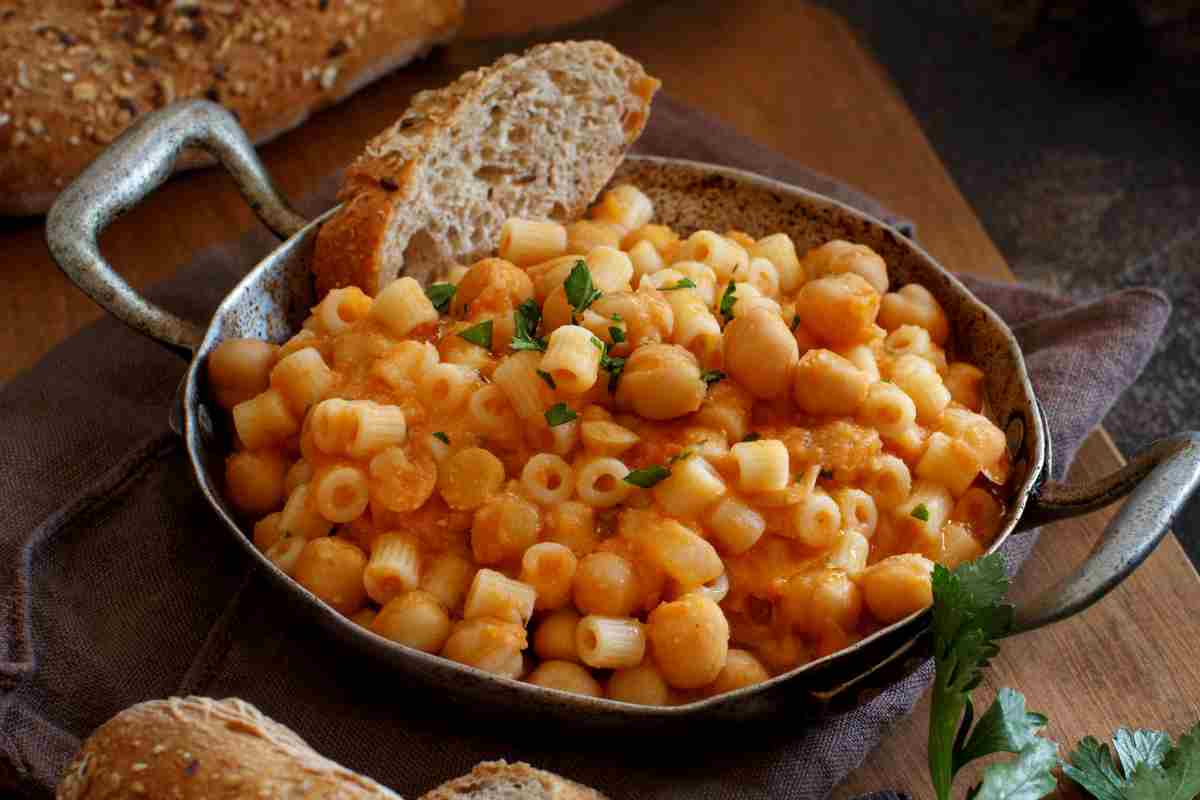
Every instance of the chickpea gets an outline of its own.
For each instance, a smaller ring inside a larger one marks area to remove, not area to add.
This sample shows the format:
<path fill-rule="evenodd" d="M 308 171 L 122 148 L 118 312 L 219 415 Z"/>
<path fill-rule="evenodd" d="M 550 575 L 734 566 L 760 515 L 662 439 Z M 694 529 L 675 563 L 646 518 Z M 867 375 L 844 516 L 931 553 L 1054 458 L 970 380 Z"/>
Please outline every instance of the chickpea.
<path fill-rule="evenodd" d="M 728 622 L 720 607 L 709 598 L 690 593 L 677 600 L 660 605 L 648 616 L 647 631 L 655 662 L 669 686 L 681 689 L 696 689 L 711 683 L 717 678 L 727 659 L 730 629 Z"/>
<path fill-rule="evenodd" d="M 602 696 L 603 692 L 601 685 L 586 668 L 576 663 L 560 660 L 549 660 L 541 663 L 526 679 L 529 683 L 547 688 L 595 697 Z"/>
<path fill-rule="evenodd" d="M 862 591 L 843 571 L 835 569 L 823 569 L 818 571 L 794 576 L 785 584 L 781 600 L 780 613 L 792 625 L 803 632 L 816 635 L 831 624 L 844 631 L 852 630 L 858 625 L 863 605 Z"/>
<path fill-rule="evenodd" d="M 533 639 L 533 650 L 539 658 L 547 660 L 560 660 L 579 661 L 576 643 L 576 630 L 582 617 L 578 612 L 570 608 L 562 608 L 547 615 L 537 626 Z"/>
<path fill-rule="evenodd" d="M 871 381 L 868 375 L 842 356 L 825 349 L 808 350 L 800 359 L 793 376 L 793 397 L 798 407 L 804 412 L 817 415 L 854 415 L 866 398 Z"/>
<path fill-rule="evenodd" d="M 492 565 L 518 558 L 530 547 L 538 542 L 541 526 L 540 514 L 537 506 L 523 498 L 512 495 L 503 495 L 492 498 L 476 511 L 471 531 L 471 547 L 476 563 L 484 565 Z"/>
<path fill-rule="evenodd" d="M 361 549 L 347 541 L 334 537 L 320 537 L 307 542 L 301 551 L 294 568 L 294 577 L 299 583 L 337 611 L 345 615 L 351 615 L 365 605 L 367 596 L 363 581 L 363 575 L 368 559 Z"/>
<path fill-rule="evenodd" d="M 696 411 L 703 402 L 707 387 L 701 379 L 700 367 L 694 355 L 679 345 L 651 344 L 636 349 L 627 361 L 616 392 L 616 401 L 619 407 L 632 410 L 643 417 L 654 420 L 672 419 Z"/>
<path fill-rule="evenodd" d="M 854 273 L 843 273 L 813 280 L 804 285 L 796 297 L 796 311 L 803 325 L 812 333 L 835 348 L 848 347 L 870 338 L 881 303 L 880 296 L 867 280 Z"/>
<path fill-rule="evenodd" d="M 644 345 L 663 342 L 671 336 L 674 326 L 674 315 L 672 307 L 659 291 L 624 292 L 607 293 L 595 301 L 591 307 L 597 314 L 610 319 L 617 315 L 624 319 L 626 342 L 613 347 L 613 353 L 623 355 Z"/>
<path fill-rule="evenodd" d="M 543 334 L 547 336 L 560 327 L 572 324 L 574 311 L 566 297 L 565 287 L 561 285 L 551 291 L 543 307 L 543 313 L 542 322 Z"/>
<path fill-rule="evenodd" d="M 580 560 L 575 573 L 573 588 L 574 605 L 583 613 L 617 617 L 629 616 L 639 601 L 640 588 L 638 578 L 633 564 L 621 555 L 609 552 L 595 552 Z"/>
<path fill-rule="evenodd" d="M 865 279 L 881 295 L 887 292 L 888 282 L 887 268 L 883 258 L 868 246 L 860 244 L 855 244 L 842 240 L 833 240 L 809 251 L 802 261 L 809 275 L 815 278 L 846 273 L 854 273 Z"/>
<path fill-rule="evenodd" d="M 233 454 L 226 460 L 226 486 L 229 499 L 237 509 L 248 514 L 261 515 L 280 509 L 285 499 L 284 487 L 288 464 L 282 455 L 274 451 L 241 451 Z"/>
<path fill-rule="evenodd" d="M 763 664 L 750 652 L 740 649 L 729 649 L 726 662 L 714 682 L 705 688 L 705 693 L 712 696 L 729 692 L 766 681 L 771 677 Z"/>
<path fill-rule="evenodd" d="M 729 441 L 741 442 L 750 429 L 751 414 L 755 398 L 735 381 L 721 381 L 710 388 L 701 408 L 695 417 L 696 425 L 722 431 Z"/>
<path fill-rule="evenodd" d="M 451 313 L 457 316 L 464 316 L 468 307 L 471 314 L 482 311 L 503 312 L 514 308 L 525 300 L 533 297 L 533 284 L 528 274 L 512 263 L 500 258 L 486 258 L 472 265 L 459 283 L 451 304 Z"/>
<path fill-rule="evenodd" d="M 452 623 L 446 610 L 434 595 L 416 589 L 393 599 L 383 606 L 369 626 L 375 632 L 391 640 L 427 652 L 436 653 L 441 650 L 450 634 Z"/>
<path fill-rule="evenodd" d="M 933 563 L 923 556 L 912 554 L 902 554 L 885 558 L 863 572 L 860 581 L 867 607 L 876 618 L 885 623 L 895 622 L 930 605 L 932 600 L 931 578 Z"/>
<path fill-rule="evenodd" d="M 662 706 L 671 703 L 671 691 L 662 675 L 654 665 L 647 660 L 638 666 L 626 669 L 615 670 L 610 677 L 607 686 L 607 695 L 610 699 L 636 704 Z"/>
<path fill-rule="evenodd" d="M 524 671 L 524 660 L 521 655 L 527 644 L 525 630 L 520 624 L 482 617 L 456 622 L 441 653 L 443 657 L 466 664 L 491 673 L 515 679 Z"/>
<path fill-rule="evenodd" d="M 439 471 L 437 485 L 441 496 L 452 509 L 467 510 L 479 508 L 493 494 L 499 491 L 505 477 L 504 466 L 494 454 L 481 448 L 467 448 L 458 452 L 444 461 Z"/>
<path fill-rule="evenodd" d="M 210 352 L 207 363 L 209 378 L 219 405 L 226 409 L 231 409 L 236 405 L 266 390 L 270 383 L 270 373 L 275 363 L 279 349 L 277 345 L 254 339 L 233 338 L 223 341 Z"/>
<path fill-rule="evenodd" d="M 532 586 L 537 590 L 536 609 L 541 610 L 557 609 L 569 602 L 578 560 L 573 552 L 564 545 L 552 542 L 542 542 L 530 545 L 524 552 L 522 558 L 522 567 L 519 580 Z"/>
<path fill-rule="evenodd" d="M 790 387 L 791 372 L 799 357 L 797 343 L 787 325 L 778 315 L 765 308 L 758 307 L 750 310 L 746 315 L 736 318 L 726 326 L 723 337 L 725 370 L 757 398 L 770 399 L 786 394 Z"/>
<path fill-rule="evenodd" d="M 926 288 L 918 284 L 907 284 L 896 292 L 886 294 L 881 301 L 878 317 L 879 323 L 885 330 L 892 331 L 904 325 L 915 325 L 928 330 L 934 343 L 944 345 L 949 335 L 949 320 L 939 303 Z"/>

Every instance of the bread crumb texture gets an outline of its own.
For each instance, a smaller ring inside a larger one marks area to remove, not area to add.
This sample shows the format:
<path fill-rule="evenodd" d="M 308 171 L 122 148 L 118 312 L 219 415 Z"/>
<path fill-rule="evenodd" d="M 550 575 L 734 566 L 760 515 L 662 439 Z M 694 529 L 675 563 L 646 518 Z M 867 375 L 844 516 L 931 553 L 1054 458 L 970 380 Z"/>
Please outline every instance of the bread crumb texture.
<path fill-rule="evenodd" d="M 338 99 L 361 83 L 363 72 L 376 72 L 394 56 L 415 56 L 414 41 L 428 45 L 446 39 L 462 22 L 464 0 L 147 0 L 5 0 L 0 15 L 0 186 L 26 197 L 26 205 L 34 206 L 33 196 L 61 188 L 139 115 L 183 98 L 209 98 L 233 111 L 256 142 L 296 125 L 313 110 Z"/>
<path fill-rule="evenodd" d="M 468 775 L 452 780 L 425 794 L 418 800 L 607 800 L 606 796 L 590 788 L 521 762 L 509 764 L 503 760 L 479 763 Z"/>

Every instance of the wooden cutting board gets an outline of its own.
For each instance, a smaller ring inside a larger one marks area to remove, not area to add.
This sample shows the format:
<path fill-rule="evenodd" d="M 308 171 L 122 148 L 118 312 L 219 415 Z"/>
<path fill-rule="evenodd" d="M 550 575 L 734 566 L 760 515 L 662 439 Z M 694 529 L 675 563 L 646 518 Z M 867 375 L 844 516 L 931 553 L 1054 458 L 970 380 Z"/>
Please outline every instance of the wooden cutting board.
<path fill-rule="evenodd" d="M 897 91 L 843 21 L 825 11 L 783 0 L 756 0 L 738 3 L 698 0 L 694 2 L 631 3 L 612 13 L 558 33 L 557 38 L 604 38 L 644 62 L 671 94 L 721 117 L 748 135 L 813 168 L 853 183 L 916 222 L 922 244 L 948 268 L 1011 279 L 1009 268 L 947 172 Z M 999 685 L 1023 690 L 1031 707 L 1050 715 L 1050 736 L 1072 745 L 1085 734 L 1106 735 L 1121 724 L 1167 729 L 1175 735 L 1200 717 L 1200 661 L 1195 656 L 1200 636 L 1200 581 L 1174 537 L 1169 537 L 1135 575 L 1101 603 L 1073 619 L 1006 643 L 981 692 L 984 703 Z M 396 117 L 414 90 L 438 85 L 525 42 L 493 41 L 455 44 L 432 61 L 393 75 L 263 149 L 265 161 L 285 193 L 297 197 L 312 189 L 316 181 L 357 154 L 365 140 Z M 199 248 L 226 239 L 257 224 L 226 176 L 212 170 L 180 177 L 118 223 L 104 238 L 105 251 L 135 287 L 164 278 Z M 61 277 L 44 248 L 40 221 L 0 221 L 0 353 L 0 380 L 30 365 L 54 344 L 100 314 L 94 305 Z M 926 700 L 834 794 L 837 799 L 880 788 L 903 788 L 919 798 L 933 797 L 925 767 Z M 1112 510 L 1049 527 L 1015 587 L 1016 598 L 1028 597 L 1063 574 L 1092 548 Z M 1115 469 L 1122 460 L 1106 435 L 1098 431 L 1082 447 L 1071 478 L 1087 481 Z"/>

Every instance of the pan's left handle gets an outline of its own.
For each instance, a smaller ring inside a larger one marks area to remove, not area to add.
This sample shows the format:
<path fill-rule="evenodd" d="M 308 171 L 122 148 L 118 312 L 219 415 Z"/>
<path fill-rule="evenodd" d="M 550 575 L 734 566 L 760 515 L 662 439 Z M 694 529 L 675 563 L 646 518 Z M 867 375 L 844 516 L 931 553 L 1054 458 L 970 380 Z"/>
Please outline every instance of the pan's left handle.
<path fill-rule="evenodd" d="M 277 190 L 245 134 L 232 114 L 217 104 L 199 99 L 181 102 L 143 116 L 126 131 L 62 192 L 47 216 L 46 236 L 51 254 L 64 273 L 89 296 L 117 318 L 179 354 L 189 357 L 202 341 L 203 328 L 148 301 L 115 272 L 99 250 L 98 236 L 111 222 L 145 198 L 169 177 L 182 152 L 193 146 L 205 149 L 231 173 L 241 192 L 263 223 L 281 238 L 288 238 L 306 225 L 306 220 L 294 211 Z"/>

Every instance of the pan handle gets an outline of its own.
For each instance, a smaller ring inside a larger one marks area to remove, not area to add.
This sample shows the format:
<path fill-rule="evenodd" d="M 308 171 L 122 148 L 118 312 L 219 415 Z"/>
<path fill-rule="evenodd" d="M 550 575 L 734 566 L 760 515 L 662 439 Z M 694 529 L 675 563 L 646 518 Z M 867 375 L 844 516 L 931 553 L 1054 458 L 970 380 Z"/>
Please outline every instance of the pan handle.
<path fill-rule="evenodd" d="M 98 235 L 114 220 L 146 197 L 169 177 L 182 151 L 197 145 L 212 155 L 230 172 L 242 194 L 263 223 L 282 239 L 293 235 L 307 223 L 279 193 L 234 116 L 219 105 L 205 100 L 188 100 L 145 115 L 129 128 L 62 192 L 47 216 L 46 237 L 52 256 L 68 278 L 115 317 L 177 353 L 189 357 L 202 341 L 203 328 L 148 301 L 115 272 L 99 250 Z"/>
<path fill-rule="evenodd" d="M 1049 482 L 1030 498 L 1030 504 L 1022 518 L 1023 529 L 1087 513 L 1108 505 L 1129 494 L 1129 499 L 1107 526 L 1096 548 L 1072 573 L 1028 603 L 1017 606 L 1012 633 L 1030 631 L 1061 620 L 1082 611 L 1118 585 L 1146 559 L 1166 534 L 1173 518 L 1200 483 L 1200 432 L 1192 431 L 1158 440 L 1137 454 L 1127 465 L 1090 485 L 1078 486 Z"/>

